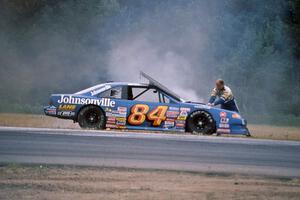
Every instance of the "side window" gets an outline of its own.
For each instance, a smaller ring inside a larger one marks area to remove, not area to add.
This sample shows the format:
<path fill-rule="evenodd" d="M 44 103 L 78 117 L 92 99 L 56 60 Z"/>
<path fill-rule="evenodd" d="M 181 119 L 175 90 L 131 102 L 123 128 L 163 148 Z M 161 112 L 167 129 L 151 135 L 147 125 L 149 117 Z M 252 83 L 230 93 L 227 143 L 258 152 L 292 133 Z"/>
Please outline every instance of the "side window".
<path fill-rule="evenodd" d="M 98 97 L 101 97 L 99 98 L 103 97 L 114 98 L 121 99 L 122 97 L 122 87 L 114 87 L 99 94 Z"/>
<path fill-rule="evenodd" d="M 157 90 L 152 88 L 137 87 L 133 87 L 131 88 L 132 92 L 132 100 L 142 101 L 153 102 L 159 102 L 159 98 Z"/>
<path fill-rule="evenodd" d="M 171 103 L 171 99 L 170 101 L 169 97 L 165 96 L 164 94 L 160 93 L 161 97 L 161 102 L 166 103 Z"/>

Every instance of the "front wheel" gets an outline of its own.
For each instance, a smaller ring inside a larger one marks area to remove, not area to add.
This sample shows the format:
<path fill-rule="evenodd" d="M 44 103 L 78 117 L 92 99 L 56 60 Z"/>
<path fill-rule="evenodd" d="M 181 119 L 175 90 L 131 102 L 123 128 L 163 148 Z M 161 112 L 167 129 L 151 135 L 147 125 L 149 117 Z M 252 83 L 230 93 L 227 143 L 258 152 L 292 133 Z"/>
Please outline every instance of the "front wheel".
<path fill-rule="evenodd" d="M 198 134 L 201 134 L 210 135 L 214 133 L 216 129 L 216 124 L 213 118 L 210 113 L 207 112 L 202 110 L 201 110 L 193 112 L 188 118 L 187 121 L 187 131 Z"/>
<path fill-rule="evenodd" d="M 98 106 L 90 105 L 91 106 L 87 106 L 81 109 L 78 115 L 78 122 L 81 128 L 90 129 L 104 129 L 105 127 L 105 116 L 103 112 Z"/>

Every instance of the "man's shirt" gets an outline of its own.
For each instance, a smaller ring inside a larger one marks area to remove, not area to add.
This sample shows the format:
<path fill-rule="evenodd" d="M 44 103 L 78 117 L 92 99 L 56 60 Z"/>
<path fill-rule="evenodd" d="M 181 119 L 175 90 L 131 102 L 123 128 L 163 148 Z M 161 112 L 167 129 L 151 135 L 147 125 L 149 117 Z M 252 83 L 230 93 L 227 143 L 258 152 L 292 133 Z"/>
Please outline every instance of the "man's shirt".
<path fill-rule="evenodd" d="M 209 102 L 209 103 L 213 104 L 213 106 L 219 105 L 219 104 L 221 105 L 221 109 L 224 109 L 232 111 L 239 112 L 239 110 L 235 100 L 232 92 L 230 88 L 226 86 L 223 86 L 225 87 L 221 90 L 219 90 L 215 88 L 212 90 L 211 95 Z"/>
<path fill-rule="evenodd" d="M 224 102 L 226 102 L 234 99 L 233 93 L 232 92 L 230 88 L 226 86 L 223 86 L 225 87 L 221 90 L 216 89 L 218 88 L 214 88 L 211 93 L 211 97 L 213 97 L 213 101 L 209 103 L 213 103 L 216 98 L 216 97 L 220 97 L 219 98 L 224 100 Z"/>

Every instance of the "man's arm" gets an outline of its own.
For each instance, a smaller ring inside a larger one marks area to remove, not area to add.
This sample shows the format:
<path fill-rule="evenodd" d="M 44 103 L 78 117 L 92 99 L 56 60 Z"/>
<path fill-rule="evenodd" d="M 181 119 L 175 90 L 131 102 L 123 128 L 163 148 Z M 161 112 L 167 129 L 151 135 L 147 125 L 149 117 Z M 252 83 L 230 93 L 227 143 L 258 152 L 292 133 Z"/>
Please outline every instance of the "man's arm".
<path fill-rule="evenodd" d="M 216 98 L 217 94 L 217 92 L 215 88 L 214 88 L 211 93 L 211 96 L 208 103 L 211 104 L 213 104 Z"/>
<path fill-rule="evenodd" d="M 211 96 L 208 102 L 209 103 L 211 104 L 214 103 L 214 102 L 216 98 L 216 96 Z"/>
<path fill-rule="evenodd" d="M 225 103 L 225 99 L 222 97 L 221 96 L 218 100 L 213 103 L 214 106 L 221 104 L 224 104 Z"/>

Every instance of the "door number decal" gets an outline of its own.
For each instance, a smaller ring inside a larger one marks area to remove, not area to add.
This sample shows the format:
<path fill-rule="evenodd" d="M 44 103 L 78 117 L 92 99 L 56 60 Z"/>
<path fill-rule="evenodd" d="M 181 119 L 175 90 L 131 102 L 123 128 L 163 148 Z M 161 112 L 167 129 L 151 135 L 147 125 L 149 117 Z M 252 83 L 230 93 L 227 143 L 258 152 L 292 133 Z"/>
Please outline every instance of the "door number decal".
<path fill-rule="evenodd" d="M 152 121 L 152 125 L 155 126 L 160 126 L 162 122 L 166 120 L 166 114 L 168 107 L 169 106 L 158 106 L 149 112 L 149 106 L 145 104 L 135 104 L 131 109 L 131 113 L 128 118 L 128 123 L 132 125 L 141 125 L 146 119 L 150 121 Z"/>

